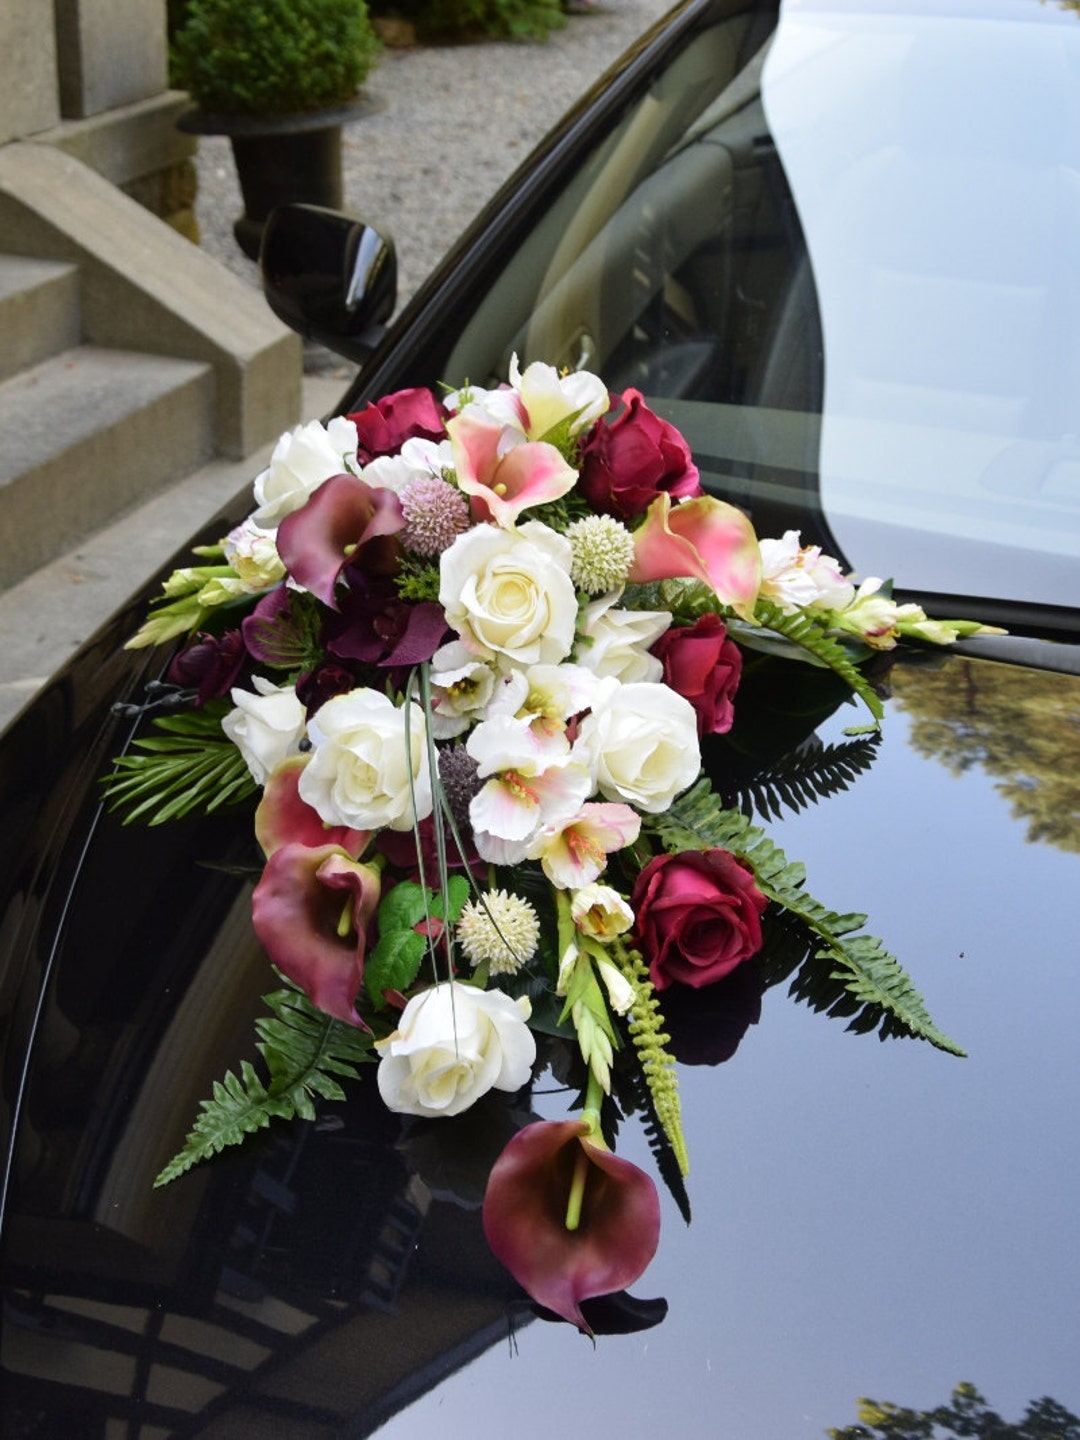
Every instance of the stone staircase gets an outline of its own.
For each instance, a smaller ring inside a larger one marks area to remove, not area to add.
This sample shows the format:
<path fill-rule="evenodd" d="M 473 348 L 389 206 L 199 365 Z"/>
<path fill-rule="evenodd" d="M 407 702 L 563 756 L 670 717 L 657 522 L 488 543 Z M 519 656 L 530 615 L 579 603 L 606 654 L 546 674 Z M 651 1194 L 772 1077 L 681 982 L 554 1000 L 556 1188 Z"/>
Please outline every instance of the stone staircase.
<path fill-rule="evenodd" d="M 214 376 L 208 363 L 86 344 L 82 340 L 79 269 L 75 264 L 0 254 L 0 466 L 0 587 L 9 587 L 155 491 L 203 465 L 214 453 Z"/>

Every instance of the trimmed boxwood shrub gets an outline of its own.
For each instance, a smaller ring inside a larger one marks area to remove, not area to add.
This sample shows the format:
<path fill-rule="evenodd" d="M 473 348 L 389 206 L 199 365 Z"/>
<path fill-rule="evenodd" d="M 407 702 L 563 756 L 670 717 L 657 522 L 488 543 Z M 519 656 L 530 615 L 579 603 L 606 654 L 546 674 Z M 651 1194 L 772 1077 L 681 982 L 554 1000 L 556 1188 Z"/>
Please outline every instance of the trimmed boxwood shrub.
<path fill-rule="evenodd" d="M 378 47 L 364 0 L 188 0 L 183 22 L 174 36 L 171 54 L 172 84 L 189 91 L 199 108 L 210 114 L 257 116 L 288 115 L 328 108 L 352 98 L 368 74 Z"/>

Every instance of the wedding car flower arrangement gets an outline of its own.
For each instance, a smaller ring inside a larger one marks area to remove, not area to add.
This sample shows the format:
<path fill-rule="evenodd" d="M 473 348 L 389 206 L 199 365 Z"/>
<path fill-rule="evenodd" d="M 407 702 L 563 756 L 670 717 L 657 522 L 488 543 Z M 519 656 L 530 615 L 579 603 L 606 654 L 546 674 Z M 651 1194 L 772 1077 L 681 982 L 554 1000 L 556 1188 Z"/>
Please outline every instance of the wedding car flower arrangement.
<path fill-rule="evenodd" d="M 575 1118 L 526 1124 L 505 1147 L 487 1182 L 482 1218 L 492 1250 L 537 1303 L 588 1331 L 582 1303 L 633 1284 L 657 1248 L 661 1215 L 654 1181 L 609 1146 L 613 1070 L 634 1070 L 665 1174 L 688 1173 L 675 1070 L 661 1009 L 665 992 L 701 992 L 759 954 L 766 908 L 794 917 L 829 977 L 831 1005 L 860 1029 L 918 1036 L 951 1051 L 898 962 L 864 928 L 865 916 L 835 914 L 806 893 L 803 873 L 739 809 L 725 807 L 702 768 L 702 745 L 731 728 L 745 653 L 779 644 L 839 676 L 878 727 L 883 705 L 855 661 L 908 637 L 944 644 L 978 625 L 930 621 L 916 606 L 895 604 L 880 580 L 855 581 L 795 533 L 760 541 L 742 511 L 703 493 L 687 442 L 632 389 L 613 397 L 598 377 L 512 362 L 508 386 L 397 392 L 352 415 L 285 434 L 254 486 L 254 512 L 192 567 L 175 571 L 131 647 L 181 642 L 153 696 L 163 711 L 107 778 L 110 801 L 151 824 L 258 796 L 253 830 L 266 860 L 252 895 L 253 928 L 285 986 L 266 997 L 270 1013 L 258 1022 L 261 1072 L 248 1060 L 218 1083 L 160 1184 L 279 1117 L 314 1117 L 314 1098 L 338 1099 L 364 1060 L 378 1060 L 377 1087 L 390 1110 L 446 1122 L 490 1091 L 518 1092 L 535 1077 L 539 1038 L 574 1047 L 582 1086 Z"/>

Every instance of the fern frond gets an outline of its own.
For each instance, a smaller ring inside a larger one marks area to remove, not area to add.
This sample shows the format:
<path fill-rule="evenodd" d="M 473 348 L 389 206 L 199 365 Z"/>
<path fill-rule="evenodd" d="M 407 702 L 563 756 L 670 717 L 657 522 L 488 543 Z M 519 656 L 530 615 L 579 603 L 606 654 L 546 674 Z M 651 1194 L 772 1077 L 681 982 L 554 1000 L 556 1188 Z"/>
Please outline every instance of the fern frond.
<path fill-rule="evenodd" d="M 700 781 L 655 822 L 655 829 L 668 850 L 725 848 L 750 867 L 761 893 L 799 918 L 816 937 L 815 960 L 828 963 L 830 980 L 838 982 L 859 1008 L 847 1028 L 863 1033 L 880 1027 L 881 1038 L 904 1034 L 927 1040 L 941 1050 L 962 1056 L 964 1052 L 934 1025 L 921 996 L 898 961 L 875 937 L 859 933 L 866 922 L 866 915 L 833 913 L 804 890 L 805 866 L 788 860 L 785 854 L 739 811 L 725 810 L 705 779 Z M 851 1013 L 842 1008 L 833 1008 L 830 1013 Z"/>
<path fill-rule="evenodd" d="M 673 1154 L 680 1174 L 684 1176 L 689 1173 L 689 1159 L 681 1121 L 681 1109 L 674 1057 L 664 1048 L 671 1037 L 663 1031 L 664 1021 L 647 968 L 639 952 L 615 942 L 609 951 L 636 994 L 629 1012 L 628 1027 L 658 1120 Z"/>
<path fill-rule="evenodd" d="M 785 808 L 797 812 L 822 799 L 845 790 L 870 767 L 877 755 L 879 736 L 873 735 L 822 746 L 804 747 L 784 757 L 774 765 L 759 771 L 750 779 L 724 788 L 722 799 L 725 806 L 738 809 L 748 817 L 755 813 L 766 819 L 779 818 Z"/>
<path fill-rule="evenodd" d="M 273 1014 L 256 1020 L 257 1048 L 267 1067 L 269 1082 L 264 1084 L 250 1061 L 243 1060 L 239 1077 L 231 1071 L 213 1086 L 212 1099 L 201 1101 L 200 1112 L 181 1150 L 158 1175 L 154 1186 L 162 1186 L 228 1146 L 242 1143 L 245 1137 L 269 1125 L 271 1118 L 315 1119 L 314 1096 L 334 1101 L 346 1098 L 337 1078 L 358 1079 L 357 1065 L 370 1059 L 371 1034 L 317 1011 L 302 992 L 291 986 L 262 997 Z"/>
<path fill-rule="evenodd" d="M 759 598 L 755 607 L 755 618 L 765 632 L 780 636 L 838 675 L 864 702 L 879 726 L 885 712 L 882 701 L 871 685 L 854 664 L 843 644 L 825 631 L 820 622 L 802 611 L 787 615 L 770 600 Z M 734 638 L 752 646 L 758 627 L 741 624 L 736 616 L 728 616 L 729 627 Z"/>
<path fill-rule="evenodd" d="M 158 717 L 153 722 L 157 733 L 134 739 L 132 752 L 116 758 L 111 774 L 104 777 L 105 799 L 110 809 L 123 811 L 124 825 L 141 818 L 152 827 L 194 812 L 208 814 L 224 806 L 238 803 L 254 793 L 257 788 L 237 747 L 221 730 L 221 720 L 228 708 L 223 702 L 216 702 L 201 709 Z"/>

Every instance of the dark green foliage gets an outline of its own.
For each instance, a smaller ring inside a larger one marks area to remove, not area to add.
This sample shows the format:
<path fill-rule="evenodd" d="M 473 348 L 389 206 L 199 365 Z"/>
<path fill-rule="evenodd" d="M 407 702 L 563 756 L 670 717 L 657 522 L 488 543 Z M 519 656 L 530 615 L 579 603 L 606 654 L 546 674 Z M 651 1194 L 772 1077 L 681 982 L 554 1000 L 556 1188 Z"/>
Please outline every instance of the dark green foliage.
<path fill-rule="evenodd" d="M 899 963 L 876 938 L 861 932 L 866 915 L 832 913 L 804 890 L 805 866 L 788 858 L 738 811 L 725 810 L 705 779 L 674 803 L 670 811 L 654 823 L 667 850 L 726 848 L 752 869 L 761 893 L 799 919 L 812 935 L 812 966 L 800 969 L 792 991 L 817 1009 L 851 1017 L 847 1028 L 863 1033 L 878 1029 L 882 1039 L 895 1035 L 909 1035 L 924 1039 L 941 1049 L 961 1056 L 964 1052 L 935 1027 L 922 998 Z"/>
<path fill-rule="evenodd" d="M 230 708 L 223 702 L 214 702 L 201 709 L 156 718 L 153 723 L 158 733 L 133 740 L 133 752 L 116 758 L 113 771 L 103 779 L 108 807 L 122 810 L 125 825 L 137 819 L 154 826 L 193 813 L 207 813 L 247 799 L 257 788 L 238 749 L 221 729 L 221 720 Z"/>
<path fill-rule="evenodd" d="M 223 1081 L 214 1083 L 212 1099 L 201 1102 L 201 1111 L 181 1150 L 158 1176 L 155 1185 L 164 1185 L 198 1163 L 270 1124 L 271 1118 L 314 1120 L 314 1097 L 342 1101 L 346 1096 L 336 1077 L 357 1079 L 359 1064 L 370 1059 L 371 1034 L 317 1011 L 300 991 L 290 986 L 263 997 L 273 1015 L 256 1020 L 257 1048 L 266 1065 L 270 1082 L 263 1083 L 250 1061 L 242 1061 L 240 1077 L 229 1071 Z"/>
<path fill-rule="evenodd" d="M 853 692 L 862 699 L 878 723 L 883 718 L 884 708 L 881 700 L 870 683 L 856 667 L 842 643 L 825 633 L 817 620 L 801 612 L 790 615 L 784 614 L 779 607 L 759 597 L 755 609 L 755 616 L 765 630 L 780 636 L 801 648 L 844 680 Z M 745 628 L 736 632 L 736 638 L 753 644 L 753 629 Z"/>
<path fill-rule="evenodd" d="M 738 809 L 748 817 L 756 814 L 765 819 L 779 818 L 785 808 L 798 812 L 821 799 L 848 789 L 858 775 L 868 770 L 876 755 L 879 741 L 876 735 L 822 746 L 816 739 L 783 758 L 775 765 L 756 773 L 753 778 L 725 789 L 722 799 L 726 806 Z"/>
<path fill-rule="evenodd" d="M 378 46 L 364 0 L 189 0 L 185 21 L 175 35 L 171 55 L 172 83 L 189 91 L 201 109 L 212 114 L 243 116 L 278 116 L 303 113 L 334 106 L 353 97 L 368 74 Z"/>
<path fill-rule="evenodd" d="M 552 30 L 566 24 L 560 0 L 376 0 L 372 7 L 374 13 L 409 20 L 415 25 L 420 38 L 425 41 L 462 40 L 479 37 L 527 39 L 545 39 Z"/>

